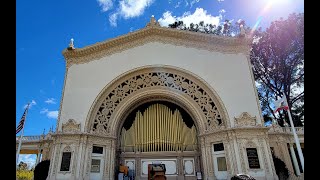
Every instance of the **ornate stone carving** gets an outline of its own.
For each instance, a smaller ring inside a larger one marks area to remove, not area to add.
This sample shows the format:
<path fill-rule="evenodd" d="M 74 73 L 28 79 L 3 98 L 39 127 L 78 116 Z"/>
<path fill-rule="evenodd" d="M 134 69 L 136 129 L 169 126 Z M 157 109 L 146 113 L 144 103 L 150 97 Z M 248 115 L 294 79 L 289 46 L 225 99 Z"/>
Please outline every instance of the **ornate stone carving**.
<path fill-rule="evenodd" d="M 266 154 L 268 154 L 268 152 L 266 152 L 264 147 L 263 146 L 263 140 L 261 139 L 259 139 L 259 144 L 261 148 L 260 149 L 261 153 L 263 157 L 264 164 L 266 171 L 266 173 L 270 173 L 270 169 L 269 168 L 267 159 Z"/>
<path fill-rule="evenodd" d="M 146 26 L 146 27 L 155 26 L 160 27 L 159 21 L 158 23 L 152 14 L 149 24 L 148 22 Z"/>
<path fill-rule="evenodd" d="M 67 133 L 71 133 L 80 132 L 80 122 L 78 125 L 74 119 L 69 119 L 67 123 L 62 124 L 62 132 Z"/>
<path fill-rule="evenodd" d="M 236 162 L 234 158 L 234 154 L 231 153 L 232 149 L 231 150 L 232 146 L 231 148 L 232 145 L 229 145 L 233 142 L 223 142 L 225 147 L 225 151 L 227 155 L 226 158 L 228 173 L 229 174 L 231 175 L 236 173 L 236 169 L 234 167 L 233 163 Z"/>
<path fill-rule="evenodd" d="M 71 152 L 71 148 L 68 144 L 64 149 L 63 152 Z"/>
<path fill-rule="evenodd" d="M 245 160 L 244 161 L 245 151 L 246 153 L 245 148 L 243 144 L 243 140 L 242 142 L 239 142 L 238 145 L 240 153 L 240 157 L 241 165 L 242 172 L 247 173 L 247 171 L 248 171 L 246 167 L 247 167 L 246 164 L 247 164 Z"/>
<path fill-rule="evenodd" d="M 89 174 L 91 167 L 91 160 L 92 150 L 93 144 L 88 144 L 87 155 L 87 162 L 86 167 L 87 165 L 85 173 L 86 178 L 87 177 L 89 177 L 90 172 Z"/>
<path fill-rule="evenodd" d="M 59 148 L 61 148 L 61 144 L 59 143 L 58 143 L 55 148 L 54 164 L 52 170 L 53 168 L 53 172 L 52 175 L 55 176 L 58 168 L 58 162 L 60 154 L 61 149 Z"/>
<path fill-rule="evenodd" d="M 249 116 L 251 115 L 247 112 L 243 112 L 237 119 L 235 116 L 234 120 L 235 118 L 235 126 L 238 127 L 256 126 L 256 117 Z"/>
<path fill-rule="evenodd" d="M 257 148 L 256 144 L 252 141 L 250 140 L 248 140 L 246 146 L 246 148 Z"/>
<path fill-rule="evenodd" d="M 177 91 L 190 97 L 199 107 L 202 111 L 206 119 L 206 126 L 209 130 L 218 128 L 220 129 L 225 127 L 221 116 L 219 111 L 214 102 L 212 97 L 210 97 L 206 90 L 191 80 L 183 76 L 159 70 L 153 70 L 152 72 L 146 73 L 136 75 L 130 78 L 125 81 L 120 83 L 109 93 L 101 104 L 96 113 L 93 124 L 91 128 L 91 133 L 95 134 L 110 135 L 110 119 L 113 113 L 116 109 L 120 102 L 126 98 L 131 94 L 145 88 L 152 87 L 163 87 L 168 88 L 174 91 Z"/>
<path fill-rule="evenodd" d="M 175 29 L 161 27 L 157 25 L 158 23 L 151 19 L 151 22 L 144 28 L 140 30 L 102 42 L 82 48 L 77 48 L 73 50 L 69 50 L 65 49 L 63 52 L 66 62 L 67 68 L 74 64 L 86 63 L 112 54 L 121 52 L 125 50 L 139 46 L 151 42 L 158 42 L 166 44 L 170 44 L 192 48 L 208 50 L 209 51 L 216 51 L 226 53 L 246 53 L 249 49 L 250 40 L 246 38 L 224 37 L 213 35 L 201 33 L 187 31 L 183 31 Z"/>

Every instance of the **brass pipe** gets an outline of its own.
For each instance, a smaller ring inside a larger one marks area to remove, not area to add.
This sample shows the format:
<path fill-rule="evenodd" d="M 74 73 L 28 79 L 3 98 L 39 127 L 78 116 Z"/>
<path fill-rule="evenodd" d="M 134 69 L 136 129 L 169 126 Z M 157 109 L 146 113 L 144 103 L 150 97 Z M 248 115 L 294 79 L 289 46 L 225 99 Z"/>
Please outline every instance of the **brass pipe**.
<path fill-rule="evenodd" d="M 174 151 L 195 150 L 197 142 L 196 131 L 194 124 L 190 129 L 183 121 L 182 116 L 178 109 L 173 111 L 168 107 L 164 105 L 160 104 L 155 104 L 150 106 L 142 113 L 139 111 L 137 111 L 136 116 L 132 125 L 128 130 L 122 129 L 121 140 L 121 147 L 125 153 L 127 151 L 142 152 L 169 151 Z"/>

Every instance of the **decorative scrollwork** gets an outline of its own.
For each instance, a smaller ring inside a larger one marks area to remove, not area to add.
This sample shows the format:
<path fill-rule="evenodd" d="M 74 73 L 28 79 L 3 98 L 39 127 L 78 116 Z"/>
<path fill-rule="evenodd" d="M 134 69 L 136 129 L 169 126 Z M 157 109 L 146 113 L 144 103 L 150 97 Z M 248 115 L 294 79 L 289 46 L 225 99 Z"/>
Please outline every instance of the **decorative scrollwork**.
<path fill-rule="evenodd" d="M 78 125 L 74 119 L 69 119 L 67 123 L 62 124 L 62 132 L 66 133 L 70 133 L 79 132 L 80 130 L 80 122 Z"/>
<path fill-rule="evenodd" d="M 157 71 L 136 75 L 132 77 L 121 83 L 109 93 L 101 104 L 98 110 L 95 115 L 92 127 L 91 128 L 91 133 L 98 134 L 106 135 L 110 134 L 110 119 L 117 106 L 119 105 L 121 101 L 127 97 L 132 93 L 148 87 L 165 87 L 170 89 L 184 94 L 188 96 L 195 101 L 196 104 L 200 107 L 206 118 L 206 125 L 207 129 L 214 129 L 224 127 L 224 124 L 222 120 L 221 115 L 216 106 L 214 102 L 207 92 L 197 84 L 191 80 L 187 78 L 173 73 Z"/>
<path fill-rule="evenodd" d="M 256 117 L 249 116 L 251 115 L 247 112 L 243 112 L 240 116 L 241 117 L 236 118 L 235 116 L 235 126 L 238 127 L 245 126 L 243 127 L 250 126 L 256 126 Z"/>
<path fill-rule="evenodd" d="M 180 46 L 194 48 L 204 50 L 221 52 L 230 54 L 239 53 L 244 53 L 249 51 L 249 45 L 252 40 L 248 38 L 223 37 L 219 36 L 187 31 L 182 31 L 175 29 L 170 28 L 160 27 L 158 23 L 153 17 L 146 27 L 134 32 L 108 40 L 88 46 L 83 48 L 78 48 L 70 50 L 66 49 L 63 52 L 66 62 L 67 67 L 70 67 L 74 64 L 78 64 L 87 63 L 115 53 L 119 53 L 126 50 L 152 42 L 157 42 L 167 44 L 171 44 L 176 46 Z"/>
<path fill-rule="evenodd" d="M 69 145 L 67 146 L 63 149 L 63 152 L 71 152 L 71 148 Z"/>

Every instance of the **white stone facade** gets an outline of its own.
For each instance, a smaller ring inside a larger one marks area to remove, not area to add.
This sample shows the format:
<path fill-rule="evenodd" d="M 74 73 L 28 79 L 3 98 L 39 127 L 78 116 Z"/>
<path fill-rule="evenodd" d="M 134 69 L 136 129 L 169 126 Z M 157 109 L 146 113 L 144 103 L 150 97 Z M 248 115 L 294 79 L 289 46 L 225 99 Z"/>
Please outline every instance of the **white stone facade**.
<path fill-rule="evenodd" d="M 63 93 L 58 120 L 57 131 L 53 136 L 53 140 L 48 179 L 116 179 L 117 168 L 120 162 L 134 168 L 136 179 L 146 179 L 144 165 L 148 162 L 160 160 L 172 167 L 167 179 L 196 179 L 196 172 L 202 172 L 202 179 L 229 179 L 234 175 L 240 173 L 250 174 L 257 179 L 277 179 L 271 154 L 268 133 L 269 128 L 264 127 L 255 86 L 248 55 L 249 49 L 245 39 L 237 38 L 218 37 L 191 32 L 185 32 L 158 27 L 153 21 L 147 27 L 139 31 L 88 47 L 68 50 L 64 52 L 67 64 Z M 197 136 L 199 144 L 199 152 L 161 152 L 126 154 L 119 154 L 120 128 L 129 110 L 153 99 L 169 101 L 185 109 L 193 119 L 197 127 Z M 254 169 L 249 167 L 246 148 L 257 149 L 259 168 Z M 71 152 L 70 168 L 66 171 L 61 171 L 62 155 L 66 152 Z M 222 157 L 226 159 L 226 172 L 217 171 L 216 160 Z M 96 175 L 91 172 L 91 164 L 93 159 L 99 160 L 101 169 Z M 103 153 L 99 155 L 92 153 L 93 146 L 99 146 L 103 148 Z M 223 143 L 224 150 L 216 153 L 213 147 L 218 143 Z M 104 111 L 102 123 L 97 123 L 97 115 Z M 149 75 L 152 82 L 147 81 Z M 140 88 L 135 88 L 136 83 Z M 216 118 L 217 113 L 220 118 Z"/>

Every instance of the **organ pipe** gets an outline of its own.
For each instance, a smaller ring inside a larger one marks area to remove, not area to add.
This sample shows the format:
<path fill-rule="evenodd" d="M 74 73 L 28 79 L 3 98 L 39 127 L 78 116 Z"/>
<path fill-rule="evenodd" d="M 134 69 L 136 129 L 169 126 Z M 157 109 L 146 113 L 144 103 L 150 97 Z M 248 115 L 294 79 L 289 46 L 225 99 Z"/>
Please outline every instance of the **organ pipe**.
<path fill-rule="evenodd" d="M 182 116 L 178 109 L 173 112 L 166 106 L 162 104 L 154 104 L 150 106 L 142 113 L 138 110 L 136 113 L 135 119 L 132 125 L 128 130 L 122 129 L 121 134 L 121 145 L 122 151 L 127 152 L 134 152 L 138 151 L 143 152 L 166 151 L 192 151 L 196 150 L 197 144 L 196 130 L 194 124 L 190 129 L 183 121 Z"/>

